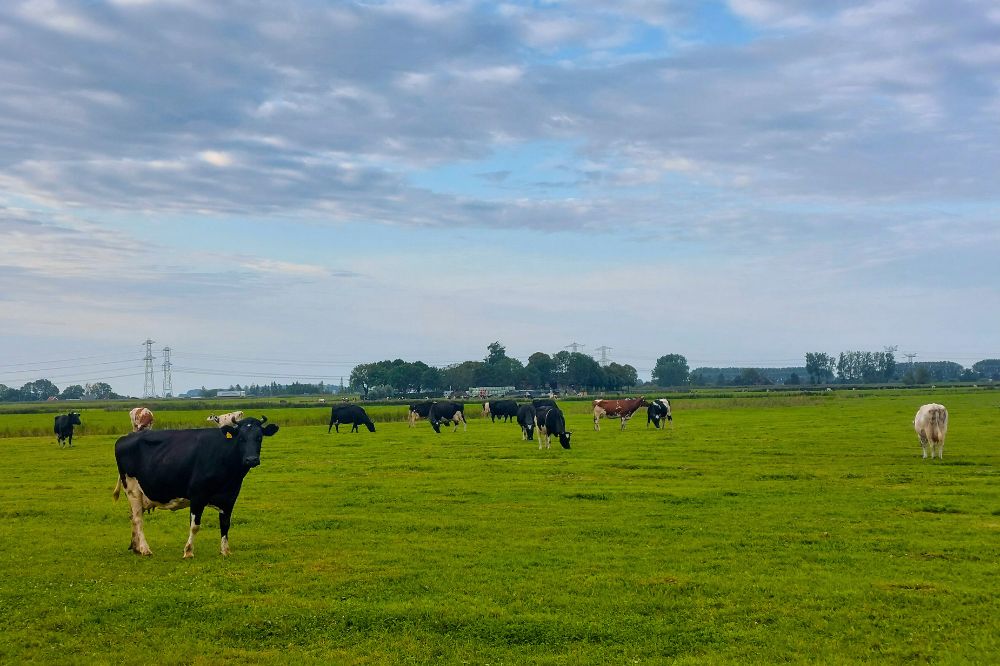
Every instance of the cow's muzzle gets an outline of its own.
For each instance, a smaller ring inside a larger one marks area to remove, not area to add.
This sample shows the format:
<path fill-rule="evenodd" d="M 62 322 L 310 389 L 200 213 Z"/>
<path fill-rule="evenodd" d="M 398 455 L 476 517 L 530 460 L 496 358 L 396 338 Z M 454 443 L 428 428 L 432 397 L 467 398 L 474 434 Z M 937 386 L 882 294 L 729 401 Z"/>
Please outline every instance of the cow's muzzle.
<path fill-rule="evenodd" d="M 256 467 L 260 465 L 260 457 L 246 457 L 243 461 L 244 465 L 248 467 L 248 468 L 252 468 Z"/>

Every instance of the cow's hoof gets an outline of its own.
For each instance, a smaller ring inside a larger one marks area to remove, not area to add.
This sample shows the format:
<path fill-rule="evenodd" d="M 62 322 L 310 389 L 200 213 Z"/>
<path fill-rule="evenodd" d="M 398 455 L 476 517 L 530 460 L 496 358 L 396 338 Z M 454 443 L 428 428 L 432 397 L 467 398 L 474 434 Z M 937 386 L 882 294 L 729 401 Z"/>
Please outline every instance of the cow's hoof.
<path fill-rule="evenodd" d="M 191 559 L 195 556 L 194 555 L 192 551 L 185 551 L 183 555 L 183 559 Z"/>

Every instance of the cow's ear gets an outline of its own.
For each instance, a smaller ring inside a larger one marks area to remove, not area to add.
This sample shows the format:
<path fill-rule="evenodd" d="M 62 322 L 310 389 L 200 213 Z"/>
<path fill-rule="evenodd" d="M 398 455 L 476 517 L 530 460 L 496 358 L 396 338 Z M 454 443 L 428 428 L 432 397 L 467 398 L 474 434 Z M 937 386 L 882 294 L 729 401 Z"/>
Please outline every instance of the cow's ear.
<path fill-rule="evenodd" d="M 230 425 L 224 425 L 219 429 L 225 434 L 227 438 L 233 438 L 238 434 L 238 429 Z"/>
<path fill-rule="evenodd" d="M 275 423 L 271 423 L 266 425 L 266 426 L 262 428 L 262 433 L 266 436 L 272 436 L 280 429 Z"/>

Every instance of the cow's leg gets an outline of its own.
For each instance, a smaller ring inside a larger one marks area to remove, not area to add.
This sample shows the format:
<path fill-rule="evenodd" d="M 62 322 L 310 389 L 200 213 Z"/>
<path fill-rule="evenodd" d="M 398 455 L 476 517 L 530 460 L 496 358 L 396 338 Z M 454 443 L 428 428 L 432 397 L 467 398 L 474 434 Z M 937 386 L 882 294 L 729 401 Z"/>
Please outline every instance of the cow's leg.
<path fill-rule="evenodd" d="M 231 553 L 229 545 L 228 535 L 231 519 L 231 510 L 225 510 L 220 509 L 219 518 L 221 540 L 220 545 L 220 551 L 223 556 L 227 556 Z"/>
<path fill-rule="evenodd" d="M 72 447 L 73 445 L 72 440 L 73 442 L 73 433 L 71 429 L 69 434 L 68 441 L 68 447 Z"/>
<path fill-rule="evenodd" d="M 125 488 L 130 507 L 132 527 L 132 537 L 130 549 L 137 554 L 146 556 L 153 555 L 144 536 L 143 527 L 143 499 L 144 495 L 136 479 L 131 477 L 125 477 Z"/>
<path fill-rule="evenodd" d="M 624 431 L 626 427 L 626 423 L 629 417 L 623 415 L 621 418 L 621 422 L 620 431 Z"/>
<path fill-rule="evenodd" d="M 922 458 L 925 459 L 928 457 L 928 451 L 929 443 L 923 431 L 920 431 L 918 435 L 922 450 Z M 933 450 L 932 453 L 933 456 Z"/>
<path fill-rule="evenodd" d="M 194 538 L 200 528 L 201 521 L 205 505 L 200 503 L 196 505 L 193 501 L 190 510 L 190 524 L 189 537 L 185 546 L 183 556 L 185 559 L 194 557 L 193 548 Z"/>
<path fill-rule="evenodd" d="M 355 422 L 352 427 L 350 432 L 354 433 L 358 432 L 358 427 L 359 423 Z"/>
<path fill-rule="evenodd" d="M 600 431 L 599 419 L 605 414 L 605 410 L 600 407 L 595 407 L 593 415 L 594 417 L 594 425 L 595 431 Z"/>

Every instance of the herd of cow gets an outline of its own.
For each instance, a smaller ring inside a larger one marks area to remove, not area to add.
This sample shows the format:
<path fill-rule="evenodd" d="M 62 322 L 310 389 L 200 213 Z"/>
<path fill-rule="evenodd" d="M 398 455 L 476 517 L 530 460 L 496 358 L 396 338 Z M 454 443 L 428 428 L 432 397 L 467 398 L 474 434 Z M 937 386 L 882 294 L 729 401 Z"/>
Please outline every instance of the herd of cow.
<path fill-rule="evenodd" d="M 173 510 L 190 507 L 189 536 L 184 549 L 184 558 L 193 557 L 193 540 L 200 528 L 203 510 L 209 506 L 218 509 L 222 555 L 230 554 L 228 535 L 232 512 L 244 479 L 251 469 L 259 465 L 263 438 L 273 436 L 280 427 L 267 423 L 267 417 L 250 418 L 241 411 L 206 418 L 219 427 L 153 431 L 154 416 L 148 408 L 138 407 L 129 411 L 133 432 L 118 439 L 114 447 L 119 477 L 112 495 L 116 501 L 124 488 L 130 507 L 132 531 L 129 549 L 139 555 L 152 555 L 143 531 L 143 514 L 157 508 Z M 532 440 L 537 430 L 539 446 L 548 448 L 553 435 L 565 449 L 569 449 L 572 432 L 567 431 L 563 412 L 552 399 L 539 399 L 521 405 L 512 400 L 489 401 L 483 404 L 483 414 L 493 422 L 517 420 L 524 440 Z M 647 405 L 647 427 L 652 422 L 658 429 L 666 421 L 673 421 L 669 401 L 661 398 L 647 404 L 643 398 L 593 401 L 594 428 L 598 430 L 601 417 L 621 419 L 621 430 L 640 406 Z M 922 406 L 913 421 L 925 457 L 942 458 L 948 419 L 946 407 L 935 403 Z M 449 401 L 428 401 L 409 405 L 409 426 L 414 427 L 417 418 L 426 418 L 438 434 L 442 424 L 467 427 L 463 404 Z M 348 404 L 333 406 L 328 430 L 349 423 L 355 433 L 362 424 L 375 433 L 375 425 L 361 406 Z M 78 411 L 55 416 L 54 429 L 60 449 L 66 440 L 72 448 L 73 425 L 82 425 Z"/>

